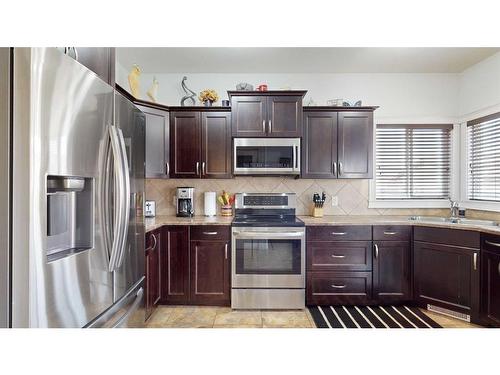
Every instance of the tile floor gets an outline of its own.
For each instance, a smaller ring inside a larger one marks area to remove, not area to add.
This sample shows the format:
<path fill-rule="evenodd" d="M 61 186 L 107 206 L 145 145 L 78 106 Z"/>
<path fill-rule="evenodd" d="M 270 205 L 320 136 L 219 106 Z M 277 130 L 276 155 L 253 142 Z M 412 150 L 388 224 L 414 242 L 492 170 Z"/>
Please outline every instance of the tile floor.
<path fill-rule="evenodd" d="M 228 307 L 181 306 L 159 306 L 148 321 L 147 328 L 314 328 L 314 323 L 307 309 L 301 311 L 293 310 L 289 311 L 275 310 L 241 310 L 235 311 Z M 426 314 L 445 328 L 480 328 L 478 326 L 442 315 L 422 310 Z"/>

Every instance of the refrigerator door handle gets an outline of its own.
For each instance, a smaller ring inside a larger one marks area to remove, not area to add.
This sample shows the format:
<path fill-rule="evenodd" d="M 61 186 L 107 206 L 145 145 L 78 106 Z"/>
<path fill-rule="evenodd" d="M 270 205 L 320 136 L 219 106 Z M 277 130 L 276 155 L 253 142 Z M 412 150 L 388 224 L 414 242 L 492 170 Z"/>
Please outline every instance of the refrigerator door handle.
<path fill-rule="evenodd" d="M 119 328 L 123 323 L 127 321 L 127 320 L 137 309 L 142 301 L 142 297 L 145 290 L 141 287 L 137 292 L 134 302 L 124 315 L 114 324 L 113 324 L 111 328 Z"/>
<path fill-rule="evenodd" d="M 123 171 L 123 160 L 122 151 L 118 135 L 117 128 L 112 124 L 109 129 L 111 138 L 111 143 L 114 159 L 115 195 L 114 220 L 113 240 L 109 267 L 109 271 L 112 272 L 116 269 L 120 251 L 122 244 L 121 236 L 123 232 L 122 225 L 123 227 L 123 220 L 125 205 L 124 207 L 123 200 L 124 192 L 126 183 Z"/>
<path fill-rule="evenodd" d="M 99 193 L 97 202 L 100 215 L 101 226 L 101 230 L 103 234 L 103 239 L 105 250 L 107 255 L 106 259 L 108 264 L 108 269 L 112 251 L 112 226 L 110 210 L 111 205 L 110 202 L 110 189 L 112 165 L 113 156 L 112 152 L 110 131 L 108 131 L 102 145 L 99 164 L 101 169 L 101 176 L 99 188 Z"/>
<path fill-rule="evenodd" d="M 129 223 L 131 191 L 130 180 L 129 168 L 130 164 L 128 160 L 126 149 L 125 140 L 121 129 L 117 128 L 117 133 L 118 133 L 122 159 L 122 170 L 124 182 L 124 189 L 122 193 L 122 200 L 124 209 L 122 218 L 121 227 L 121 231 L 120 244 L 116 267 L 117 268 L 121 266 L 123 261 L 127 240 Z"/>

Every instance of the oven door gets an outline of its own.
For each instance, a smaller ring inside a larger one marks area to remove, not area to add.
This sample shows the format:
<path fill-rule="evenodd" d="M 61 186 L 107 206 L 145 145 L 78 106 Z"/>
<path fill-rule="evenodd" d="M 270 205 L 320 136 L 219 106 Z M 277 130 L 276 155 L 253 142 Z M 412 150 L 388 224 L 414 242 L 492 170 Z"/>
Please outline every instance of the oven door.
<path fill-rule="evenodd" d="M 238 175 L 256 175 L 261 174 L 296 175 L 300 174 L 300 138 L 274 138 L 270 139 L 262 138 L 234 138 L 234 174 Z"/>
<path fill-rule="evenodd" d="M 232 288 L 305 288 L 305 228 L 265 228 L 233 227 L 232 232 Z"/>

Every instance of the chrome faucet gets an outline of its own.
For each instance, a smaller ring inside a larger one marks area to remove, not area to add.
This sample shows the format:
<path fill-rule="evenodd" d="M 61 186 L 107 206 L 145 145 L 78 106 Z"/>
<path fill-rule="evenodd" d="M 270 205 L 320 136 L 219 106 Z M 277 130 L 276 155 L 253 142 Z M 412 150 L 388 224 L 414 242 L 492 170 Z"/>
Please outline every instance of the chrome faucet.
<path fill-rule="evenodd" d="M 459 215 L 459 203 L 456 201 L 454 201 L 450 198 L 449 198 L 451 206 L 450 207 L 450 217 L 453 219 L 458 219 Z"/>

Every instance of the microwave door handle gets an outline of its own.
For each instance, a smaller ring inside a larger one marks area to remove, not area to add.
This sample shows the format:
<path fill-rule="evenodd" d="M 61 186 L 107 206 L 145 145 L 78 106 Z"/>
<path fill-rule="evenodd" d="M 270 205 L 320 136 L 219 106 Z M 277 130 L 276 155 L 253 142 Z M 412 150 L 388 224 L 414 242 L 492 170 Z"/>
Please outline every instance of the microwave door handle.
<path fill-rule="evenodd" d="M 295 168 L 297 171 L 298 167 L 298 146 L 296 145 L 294 146 L 295 156 Z"/>

